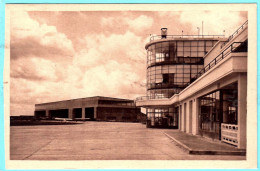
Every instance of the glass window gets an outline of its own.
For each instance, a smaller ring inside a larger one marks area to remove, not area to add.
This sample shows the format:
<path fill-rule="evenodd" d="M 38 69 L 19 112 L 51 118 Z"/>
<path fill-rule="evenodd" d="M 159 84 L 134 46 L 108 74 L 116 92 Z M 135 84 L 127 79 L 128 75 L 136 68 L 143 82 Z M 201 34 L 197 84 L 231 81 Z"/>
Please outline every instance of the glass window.
<path fill-rule="evenodd" d="M 199 41 L 199 46 L 203 46 L 204 48 L 204 41 Z"/>
<path fill-rule="evenodd" d="M 178 41 L 177 44 L 178 49 L 179 47 L 183 47 L 183 42 L 182 41 Z"/>
<path fill-rule="evenodd" d="M 213 47 L 206 47 L 206 51 L 209 52 L 212 48 Z"/>
<path fill-rule="evenodd" d="M 198 57 L 203 57 L 205 54 L 205 52 L 198 52 Z"/>
<path fill-rule="evenodd" d="M 177 65 L 177 70 L 184 68 L 183 67 L 183 65 Z"/>
<path fill-rule="evenodd" d="M 177 51 L 183 51 L 183 46 L 179 47 L 178 46 Z"/>
<path fill-rule="evenodd" d="M 198 49 L 198 47 L 191 47 L 191 51 L 197 51 Z"/>
<path fill-rule="evenodd" d="M 191 46 L 198 46 L 198 42 L 196 41 L 191 41 Z"/>
<path fill-rule="evenodd" d="M 170 66 L 169 71 L 169 73 L 176 73 L 176 66 Z"/>
<path fill-rule="evenodd" d="M 184 47 L 184 51 L 191 51 L 191 47 L 189 45 L 188 47 Z"/>
<path fill-rule="evenodd" d="M 183 51 L 178 51 L 177 54 L 177 56 L 183 56 Z"/>
<path fill-rule="evenodd" d="M 198 57 L 198 52 L 197 51 L 195 52 L 191 52 L 191 57 Z"/>
<path fill-rule="evenodd" d="M 185 41 L 184 44 L 185 48 L 186 47 L 191 45 L 191 42 L 189 41 Z"/>
<path fill-rule="evenodd" d="M 169 47 L 162 47 L 162 52 L 164 55 L 165 56 L 167 55 L 165 54 L 169 54 Z"/>
<path fill-rule="evenodd" d="M 198 51 L 204 51 L 204 46 L 200 47 L 198 47 Z"/>
<path fill-rule="evenodd" d="M 187 57 L 191 55 L 190 52 L 191 51 L 184 51 L 184 57 Z"/>
<path fill-rule="evenodd" d="M 212 46 L 212 41 L 206 41 L 206 46 Z"/>
<path fill-rule="evenodd" d="M 162 47 L 169 47 L 169 42 L 163 42 L 162 45 Z"/>
<path fill-rule="evenodd" d="M 161 47 L 161 43 L 156 43 L 155 46 L 156 49 L 161 49 L 162 45 Z"/>

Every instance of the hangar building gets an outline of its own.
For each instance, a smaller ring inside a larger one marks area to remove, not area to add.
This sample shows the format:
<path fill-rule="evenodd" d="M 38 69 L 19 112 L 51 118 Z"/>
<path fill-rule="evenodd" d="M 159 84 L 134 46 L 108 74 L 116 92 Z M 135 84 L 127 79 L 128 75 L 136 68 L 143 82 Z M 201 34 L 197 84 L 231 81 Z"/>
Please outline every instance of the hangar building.
<path fill-rule="evenodd" d="M 108 121 L 114 121 L 133 122 L 137 121 L 137 116 L 140 112 L 140 108 L 135 106 L 135 104 L 133 100 L 126 99 L 122 99 L 107 97 L 96 96 L 94 97 L 82 98 L 78 99 L 74 99 L 47 103 L 35 104 L 35 118 L 45 118 L 49 119 L 60 118 L 69 118 L 75 120 L 87 120 Z"/>

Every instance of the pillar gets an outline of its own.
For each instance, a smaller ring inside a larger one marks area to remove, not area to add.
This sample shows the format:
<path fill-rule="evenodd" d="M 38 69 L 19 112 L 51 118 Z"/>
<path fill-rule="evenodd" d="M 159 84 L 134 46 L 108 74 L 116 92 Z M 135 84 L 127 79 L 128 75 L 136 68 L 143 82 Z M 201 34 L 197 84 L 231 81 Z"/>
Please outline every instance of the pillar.
<path fill-rule="evenodd" d="M 238 148 L 242 149 L 246 149 L 246 131 L 247 113 L 247 77 L 246 73 L 240 73 L 238 77 L 238 124 L 239 128 L 238 135 Z"/>
<path fill-rule="evenodd" d="M 198 135 L 199 131 L 199 113 L 200 109 L 198 108 L 200 108 L 199 104 L 199 100 L 197 99 L 193 99 L 193 103 L 192 110 L 193 111 L 192 114 L 192 124 L 193 122 L 192 127 L 192 134 L 194 135 Z"/>
<path fill-rule="evenodd" d="M 85 116 L 85 107 L 83 107 L 82 110 L 82 119 L 83 119 L 87 118 Z"/>
<path fill-rule="evenodd" d="M 73 113 L 73 109 L 71 108 L 67 109 L 69 110 L 69 115 L 68 115 L 70 119 L 73 119 L 74 118 Z"/>
<path fill-rule="evenodd" d="M 183 103 L 182 106 L 182 131 L 185 132 L 186 130 L 186 103 Z"/>
<path fill-rule="evenodd" d="M 50 110 L 46 110 L 46 116 L 49 120 L 51 117 Z"/>
<path fill-rule="evenodd" d="M 193 103 L 191 99 L 188 103 L 188 108 L 186 116 L 187 114 L 187 133 L 192 133 L 192 123 L 193 125 L 192 118 L 192 109 Z"/>
<path fill-rule="evenodd" d="M 96 121 L 97 117 L 97 107 L 94 107 L 94 118 Z"/>
<path fill-rule="evenodd" d="M 178 116 L 179 119 L 178 124 L 178 128 L 181 132 L 182 128 L 182 105 L 179 105 L 179 110 L 178 114 L 179 112 L 179 118 Z"/>

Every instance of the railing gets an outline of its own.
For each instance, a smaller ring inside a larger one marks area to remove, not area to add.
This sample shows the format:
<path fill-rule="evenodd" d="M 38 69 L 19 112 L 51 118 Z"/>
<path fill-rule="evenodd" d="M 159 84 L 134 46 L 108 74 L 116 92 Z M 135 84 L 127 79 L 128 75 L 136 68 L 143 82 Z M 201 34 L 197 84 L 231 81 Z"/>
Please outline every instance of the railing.
<path fill-rule="evenodd" d="M 221 141 L 237 146 L 238 146 L 239 138 L 239 133 L 238 135 L 239 127 L 240 126 L 233 124 L 223 124 L 222 122 L 221 127 Z"/>
<path fill-rule="evenodd" d="M 229 36 L 228 40 L 221 45 L 221 49 L 222 48 L 231 40 L 241 31 L 248 25 L 248 19 L 246 22 L 241 25 L 243 26 L 241 26 L 230 36 Z"/>
<path fill-rule="evenodd" d="M 148 63 L 147 68 L 155 66 L 165 65 L 182 64 L 202 64 L 202 65 L 204 64 L 204 60 L 203 57 L 177 57 L 175 60 L 171 59 L 173 60 L 168 60 L 156 61 L 156 62 L 152 60 L 149 60 Z"/>
<path fill-rule="evenodd" d="M 155 99 L 167 99 L 171 97 L 166 97 L 162 95 L 155 95 L 153 96 L 144 96 L 138 97 L 137 96 L 136 101 L 146 100 Z"/>
<path fill-rule="evenodd" d="M 190 82 L 188 83 L 187 83 L 186 87 L 192 83 L 201 76 L 208 71 L 222 60 L 231 53 L 235 51 L 238 47 L 244 44 L 244 42 L 233 42 L 232 44 L 223 51 L 213 60 L 207 65 L 199 72 L 198 73 L 195 77 L 191 78 Z"/>
<path fill-rule="evenodd" d="M 174 88 L 178 89 L 180 88 L 184 89 L 185 87 L 182 82 L 180 82 L 175 84 L 173 83 L 149 83 L 148 82 L 147 87 L 148 91 L 150 89 L 161 89 L 170 88 Z"/>
<path fill-rule="evenodd" d="M 222 38 L 225 36 L 223 35 L 167 35 L 165 39 L 162 35 L 157 35 L 155 36 L 151 36 L 150 38 L 150 42 L 155 40 L 166 39 L 181 38 Z"/>

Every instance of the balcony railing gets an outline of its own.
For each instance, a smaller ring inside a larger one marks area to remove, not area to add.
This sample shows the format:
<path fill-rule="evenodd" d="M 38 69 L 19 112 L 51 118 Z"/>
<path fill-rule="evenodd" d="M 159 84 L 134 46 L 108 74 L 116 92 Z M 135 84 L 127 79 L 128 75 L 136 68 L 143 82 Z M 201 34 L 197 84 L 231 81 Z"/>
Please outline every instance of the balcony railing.
<path fill-rule="evenodd" d="M 155 36 L 151 36 L 150 38 L 150 42 L 157 40 L 164 39 L 168 39 L 181 38 L 224 38 L 224 35 L 167 35 L 166 38 L 165 38 L 161 35 L 157 35 Z"/>
<path fill-rule="evenodd" d="M 241 26 L 230 36 L 229 36 L 228 40 L 221 45 L 221 49 L 222 48 L 231 40 L 239 33 L 248 25 L 248 19 L 246 22 L 241 25 L 243 26 Z"/>
<path fill-rule="evenodd" d="M 204 64 L 204 60 L 203 57 L 176 57 L 176 59 L 166 60 L 162 59 L 162 61 L 156 61 L 156 62 L 151 60 L 149 61 L 148 62 L 147 68 L 155 66 L 167 65 L 180 64 L 195 64 L 202 65 Z"/>
<path fill-rule="evenodd" d="M 239 130 L 239 126 L 234 124 L 223 124 L 222 122 L 221 127 L 221 141 L 237 146 L 239 141 L 239 136 L 238 132 Z"/>
<path fill-rule="evenodd" d="M 183 89 L 185 88 L 182 82 L 178 84 L 170 83 L 151 83 L 147 84 L 147 88 L 148 90 L 153 89 L 165 89 L 172 88 L 181 89 L 179 88 Z"/>
<path fill-rule="evenodd" d="M 192 83 L 197 79 L 202 76 L 202 75 L 208 71 L 217 64 L 221 61 L 227 56 L 231 53 L 234 52 L 240 47 L 246 43 L 248 42 L 234 42 L 228 47 L 214 59 L 199 72 L 198 73 L 195 77 L 191 78 L 190 82 L 188 83 L 187 83 L 186 87 Z M 243 50 L 239 50 L 239 52 L 247 52 L 247 49 L 241 49 Z"/>
<path fill-rule="evenodd" d="M 171 96 L 167 97 L 163 95 L 155 95 L 153 96 L 144 96 L 138 97 L 137 96 L 136 101 L 148 100 L 155 99 L 166 99 L 171 98 L 169 97 Z"/>

